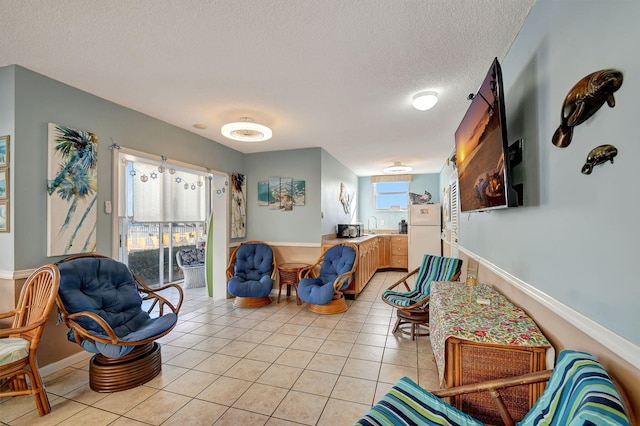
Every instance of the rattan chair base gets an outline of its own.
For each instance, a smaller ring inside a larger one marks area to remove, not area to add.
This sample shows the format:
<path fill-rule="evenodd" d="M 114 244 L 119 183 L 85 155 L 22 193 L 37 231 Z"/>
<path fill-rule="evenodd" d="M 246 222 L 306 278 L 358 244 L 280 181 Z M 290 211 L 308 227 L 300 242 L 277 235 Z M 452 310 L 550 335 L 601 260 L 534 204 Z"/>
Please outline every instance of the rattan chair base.
<path fill-rule="evenodd" d="M 342 313 L 348 310 L 348 306 L 346 302 L 344 297 L 340 297 L 342 298 L 333 300 L 326 305 L 322 305 L 308 304 L 309 311 L 320 314 L 335 314 Z"/>
<path fill-rule="evenodd" d="M 99 354 L 94 355 L 91 359 L 89 373 L 90 371 L 90 388 L 97 392 L 115 392 L 130 389 L 141 385 L 151 380 L 161 372 L 161 352 L 160 345 L 154 341 L 146 345 L 138 347 L 124 357 L 118 358 L 109 358 Z"/>
<path fill-rule="evenodd" d="M 416 336 L 429 336 L 429 315 L 428 311 L 424 312 L 414 312 L 410 313 L 397 309 L 397 320 L 392 333 L 400 332 L 410 336 L 414 341 Z M 422 333 L 421 328 L 425 329 Z"/>
<path fill-rule="evenodd" d="M 269 296 L 263 297 L 235 297 L 233 304 L 235 307 L 242 308 L 257 308 L 265 306 L 270 304 L 271 300 Z"/>

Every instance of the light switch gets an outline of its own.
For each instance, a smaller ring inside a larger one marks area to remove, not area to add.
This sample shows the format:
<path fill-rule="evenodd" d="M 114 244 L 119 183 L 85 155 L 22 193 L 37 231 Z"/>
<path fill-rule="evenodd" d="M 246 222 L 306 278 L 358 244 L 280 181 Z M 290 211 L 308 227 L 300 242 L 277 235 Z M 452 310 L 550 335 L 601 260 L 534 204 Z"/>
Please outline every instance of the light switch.
<path fill-rule="evenodd" d="M 112 206 L 111 201 L 108 200 L 104 202 L 104 210 L 106 214 L 111 214 L 112 212 Z"/>

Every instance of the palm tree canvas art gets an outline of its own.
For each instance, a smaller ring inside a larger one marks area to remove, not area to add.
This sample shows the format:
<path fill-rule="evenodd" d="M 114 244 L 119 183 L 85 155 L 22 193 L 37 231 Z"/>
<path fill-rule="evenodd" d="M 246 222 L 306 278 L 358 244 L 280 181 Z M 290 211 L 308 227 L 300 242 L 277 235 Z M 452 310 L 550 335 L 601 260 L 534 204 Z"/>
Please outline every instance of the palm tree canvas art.
<path fill-rule="evenodd" d="M 49 122 L 48 129 L 48 158 L 47 217 L 48 221 L 47 256 L 65 255 L 92 252 L 96 251 L 97 191 L 97 136 L 92 133 L 70 128 Z"/>

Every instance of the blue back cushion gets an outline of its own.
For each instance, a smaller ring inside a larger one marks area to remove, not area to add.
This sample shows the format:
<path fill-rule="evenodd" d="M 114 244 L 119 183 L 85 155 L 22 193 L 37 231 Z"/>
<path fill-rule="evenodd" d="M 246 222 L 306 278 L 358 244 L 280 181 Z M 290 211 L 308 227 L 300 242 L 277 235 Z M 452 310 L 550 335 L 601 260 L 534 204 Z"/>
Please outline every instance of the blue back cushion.
<path fill-rule="evenodd" d="M 349 246 L 336 245 L 326 251 L 324 257 L 319 274 L 319 278 L 323 284 L 333 283 L 339 275 L 349 272 L 352 268 L 356 258 L 356 252 Z"/>
<path fill-rule="evenodd" d="M 273 252 L 269 246 L 262 244 L 254 244 L 250 243 L 241 245 L 236 252 L 235 275 L 245 280 L 258 281 L 265 275 L 271 275 L 273 272 Z"/>
<path fill-rule="evenodd" d="M 142 299 L 137 290 L 137 284 L 132 274 L 126 265 L 109 258 L 101 258 L 85 257 L 63 262 L 58 265 L 60 272 L 60 281 L 59 294 L 63 304 L 69 313 L 75 313 L 83 311 L 93 312 L 101 317 L 111 326 L 118 337 L 124 337 L 150 320 L 148 313 L 141 309 Z M 76 320 L 82 327 L 95 334 L 105 336 L 101 329 L 92 319 L 80 318 Z M 69 338 L 73 340 L 70 329 Z"/>

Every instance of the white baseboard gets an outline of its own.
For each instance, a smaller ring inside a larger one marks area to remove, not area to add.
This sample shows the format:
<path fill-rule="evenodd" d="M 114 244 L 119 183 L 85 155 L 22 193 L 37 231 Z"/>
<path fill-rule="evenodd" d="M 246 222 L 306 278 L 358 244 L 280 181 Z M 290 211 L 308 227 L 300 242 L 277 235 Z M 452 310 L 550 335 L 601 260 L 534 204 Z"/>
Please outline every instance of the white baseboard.
<path fill-rule="evenodd" d="M 477 259 L 479 263 L 536 301 L 547 307 L 553 312 L 571 324 L 587 334 L 638 369 L 640 369 L 640 347 L 577 311 L 534 287 L 512 275 L 474 253 L 462 247 L 458 249 L 472 258 Z"/>
<path fill-rule="evenodd" d="M 92 357 L 94 354 L 84 351 L 75 354 L 61 360 L 45 366 L 39 369 L 42 377 L 44 377 L 51 374 L 73 365 L 77 363 Z"/>

